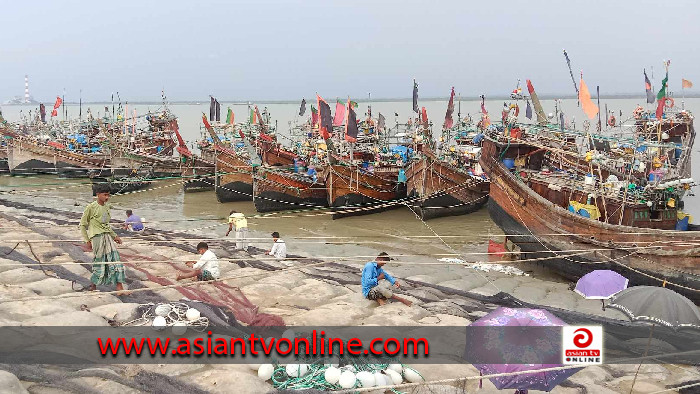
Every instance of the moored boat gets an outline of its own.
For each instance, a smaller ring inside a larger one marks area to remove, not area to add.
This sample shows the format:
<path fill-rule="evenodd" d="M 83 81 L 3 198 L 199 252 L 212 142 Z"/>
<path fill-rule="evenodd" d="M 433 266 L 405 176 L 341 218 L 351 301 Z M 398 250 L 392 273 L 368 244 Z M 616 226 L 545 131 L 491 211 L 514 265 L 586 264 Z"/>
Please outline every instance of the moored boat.
<path fill-rule="evenodd" d="M 255 207 L 258 212 L 264 212 L 316 208 L 328 206 L 328 201 L 327 191 L 323 183 L 314 177 L 271 167 L 258 167 L 255 173 L 253 190 Z"/>

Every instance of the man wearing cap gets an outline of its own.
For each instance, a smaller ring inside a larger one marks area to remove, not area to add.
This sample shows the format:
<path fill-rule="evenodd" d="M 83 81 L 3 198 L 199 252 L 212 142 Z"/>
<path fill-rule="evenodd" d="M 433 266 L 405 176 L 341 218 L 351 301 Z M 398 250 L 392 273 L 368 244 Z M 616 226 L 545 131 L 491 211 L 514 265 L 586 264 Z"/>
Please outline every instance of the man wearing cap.
<path fill-rule="evenodd" d="M 389 287 L 380 285 L 379 281 L 384 279 L 397 288 L 400 288 L 400 283 L 381 268 L 391 259 L 386 252 L 381 252 L 375 261 L 369 262 L 363 268 L 361 280 L 363 295 L 368 299 L 377 301 L 380 306 L 385 304 L 387 299 L 394 299 L 403 303 L 408 306 L 411 306 L 411 301 L 395 295 Z"/>
<path fill-rule="evenodd" d="M 280 233 L 275 231 L 271 235 L 274 242 L 272 248 L 268 253 L 268 255 L 273 256 L 277 259 L 286 259 L 286 245 L 284 241 L 280 239 Z"/>

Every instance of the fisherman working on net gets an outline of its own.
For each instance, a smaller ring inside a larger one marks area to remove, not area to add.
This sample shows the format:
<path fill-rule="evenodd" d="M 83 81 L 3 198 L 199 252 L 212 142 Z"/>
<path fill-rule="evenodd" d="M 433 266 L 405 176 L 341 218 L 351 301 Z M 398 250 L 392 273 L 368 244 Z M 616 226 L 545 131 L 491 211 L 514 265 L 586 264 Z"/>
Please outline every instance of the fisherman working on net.
<path fill-rule="evenodd" d="M 273 240 L 273 244 L 272 248 L 268 251 L 267 255 L 273 256 L 278 259 L 285 259 L 287 253 L 286 244 L 280 237 L 280 233 L 276 231 L 271 234 Z"/>
<path fill-rule="evenodd" d="M 110 189 L 108 184 L 96 184 L 94 188 L 96 199 L 86 207 L 80 222 L 81 233 L 88 249 L 94 252 L 90 290 L 95 291 L 98 285 L 108 285 L 115 284 L 117 290 L 124 290 L 124 285 L 126 281 L 124 265 L 120 263 L 120 258 L 116 244 L 121 244 L 122 240 L 114 231 L 110 225 L 111 216 L 108 201 L 110 197 Z"/>
<path fill-rule="evenodd" d="M 248 234 L 247 219 L 243 213 L 232 210 L 228 218 L 229 228 L 225 235 L 228 236 L 231 231 L 235 228 L 236 244 L 236 249 L 241 250 L 247 251 L 248 247 L 247 234 Z"/>
<path fill-rule="evenodd" d="M 133 231 L 141 231 L 145 228 L 140 217 L 134 214 L 133 214 L 132 210 L 126 210 L 126 214 L 127 218 L 124 223 L 123 226 L 124 229 L 130 229 Z"/>
<path fill-rule="evenodd" d="M 200 281 L 217 280 L 220 276 L 219 264 L 217 256 L 208 248 L 208 244 L 204 242 L 200 242 L 197 246 L 197 252 L 201 255 L 199 259 L 196 263 L 192 261 L 186 263 L 191 269 L 178 274 L 176 279 L 179 280 L 196 277 Z"/>
<path fill-rule="evenodd" d="M 401 302 L 407 306 L 411 306 L 412 302 L 396 295 L 393 292 L 385 283 L 380 281 L 384 280 L 397 288 L 400 288 L 400 283 L 381 268 L 391 259 L 386 252 L 381 252 L 375 261 L 369 262 L 364 266 L 362 273 L 361 282 L 363 295 L 368 299 L 377 301 L 380 306 L 386 304 L 386 300 L 390 299 L 394 299 Z"/>

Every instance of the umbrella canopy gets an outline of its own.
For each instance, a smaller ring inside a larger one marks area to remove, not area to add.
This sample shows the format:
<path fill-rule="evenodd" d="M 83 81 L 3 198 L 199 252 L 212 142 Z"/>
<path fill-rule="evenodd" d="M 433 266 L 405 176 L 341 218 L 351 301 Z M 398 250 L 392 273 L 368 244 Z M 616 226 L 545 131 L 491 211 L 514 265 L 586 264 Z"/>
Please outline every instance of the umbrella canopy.
<path fill-rule="evenodd" d="M 691 327 L 700 329 L 700 310 L 692 301 L 676 292 L 664 287 L 644 286 L 635 286 L 620 292 L 611 299 L 609 307 L 617 309 L 623 312 L 633 321 L 646 321 L 674 328 L 682 328 Z"/>
<path fill-rule="evenodd" d="M 578 280 L 574 291 L 587 299 L 607 299 L 611 297 L 615 294 L 627 288 L 628 284 L 628 279 L 616 272 L 611 270 L 595 270 L 585 275 Z"/>
<path fill-rule="evenodd" d="M 499 389 L 529 389 L 549 391 L 581 369 L 579 368 L 542 372 L 536 370 L 563 366 L 559 364 L 475 364 L 483 375 L 533 370 L 531 373 L 490 378 L 491 382 Z M 510 308 L 500 307 L 470 325 L 475 326 L 563 326 L 567 324 L 546 310 L 521 308 Z M 509 352 L 525 353 L 532 350 L 531 346 L 517 343 L 518 338 L 515 338 L 515 343 L 501 343 L 501 347 L 508 348 Z M 531 342 L 529 339 L 523 342 Z M 549 342 L 544 339 L 544 343 Z"/>

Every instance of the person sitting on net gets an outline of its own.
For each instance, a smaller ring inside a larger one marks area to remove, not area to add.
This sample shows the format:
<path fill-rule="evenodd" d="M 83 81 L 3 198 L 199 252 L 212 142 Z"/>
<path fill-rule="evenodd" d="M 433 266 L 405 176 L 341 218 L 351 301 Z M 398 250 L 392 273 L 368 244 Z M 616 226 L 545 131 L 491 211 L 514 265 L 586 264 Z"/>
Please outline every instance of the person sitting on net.
<path fill-rule="evenodd" d="M 178 274 L 176 279 L 179 280 L 196 277 L 200 281 L 217 280 L 220 276 L 219 265 L 217 256 L 213 252 L 208 249 L 208 244 L 204 242 L 200 242 L 197 246 L 197 251 L 201 256 L 196 263 L 191 261 L 186 263 L 191 269 Z"/>
<path fill-rule="evenodd" d="M 362 272 L 361 281 L 363 295 L 370 300 L 376 300 L 380 306 L 386 304 L 386 300 L 390 299 L 394 299 L 401 302 L 407 306 L 411 306 L 412 302 L 396 295 L 393 292 L 389 287 L 379 281 L 385 280 L 397 288 L 400 288 L 400 283 L 381 268 L 391 259 L 386 252 L 381 252 L 375 261 L 368 262 L 364 267 Z"/>
<path fill-rule="evenodd" d="M 275 231 L 271 234 L 274 242 L 272 247 L 270 251 L 268 251 L 267 255 L 273 256 L 278 259 L 285 259 L 287 254 L 286 247 L 286 243 L 280 239 L 280 233 Z"/>
<path fill-rule="evenodd" d="M 126 210 L 126 214 L 127 218 L 122 226 L 125 230 L 130 228 L 133 231 L 143 231 L 144 227 L 142 220 L 139 216 L 133 214 L 132 210 Z"/>

